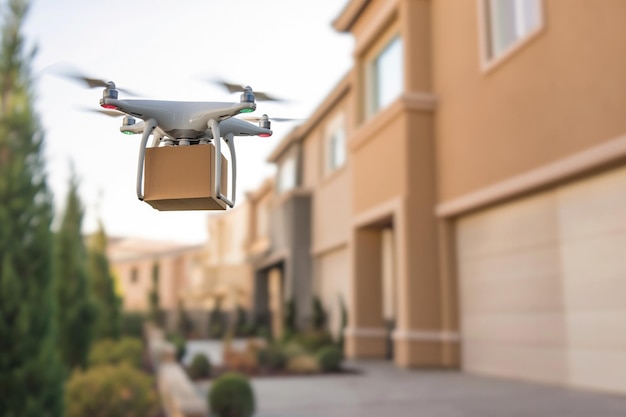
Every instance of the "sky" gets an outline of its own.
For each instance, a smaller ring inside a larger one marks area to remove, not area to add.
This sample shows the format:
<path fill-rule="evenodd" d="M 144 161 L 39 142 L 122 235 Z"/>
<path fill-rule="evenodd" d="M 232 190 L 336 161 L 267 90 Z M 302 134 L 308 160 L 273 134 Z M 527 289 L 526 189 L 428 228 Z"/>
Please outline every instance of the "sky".
<path fill-rule="evenodd" d="M 34 0 L 24 30 L 27 43 L 38 50 L 32 65 L 37 107 L 45 135 L 45 155 L 48 183 L 54 194 L 57 217 L 62 211 L 73 166 L 79 180 L 79 193 L 85 207 L 84 233 L 94 232 L 101 218 L 109 235 L 196 244 L 204 243 L 208 239 L 207 226 L 208 211 L 161 212 L 138 200 L 135 192 L 136 172 L 140 135 L 128 136 L 118 132 L 122 120 L 87 111 L 98 108 L 102 88 L 89 89 L 60 75 L 73 69 L 91 77 L 114 81 L 117 86 L 139 94 L 141 98 L 188 101 L 238 101 L 239 97 L 206 80 L 216 77 L 287 99 L 283 103 L 258 102 L 254 116 L 266 113 L 271 117 L 307 118 L 352 66 L 352 36 L 334 31 L 332 24 L 348 0 L 319 0 L 312 2 L 285 0 L 113 0 L 99 1 L 77 0 Z M 275 172 L 275 167 L 265 161 L 282 138 L 294 128 L 297 122 L 274 123 L 271 138 L 249 137 L 236 138 L 238 202 Z"/>

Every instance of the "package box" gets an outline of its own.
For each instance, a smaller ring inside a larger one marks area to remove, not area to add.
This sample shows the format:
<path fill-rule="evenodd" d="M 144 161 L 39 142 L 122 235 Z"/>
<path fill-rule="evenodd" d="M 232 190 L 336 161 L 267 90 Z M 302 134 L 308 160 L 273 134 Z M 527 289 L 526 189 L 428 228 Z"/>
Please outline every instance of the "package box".
<path fill-rule="evenodd" d="M 195 210 L 225 210 L 227 206 L 223 201 L 217 198 L 215 187 L 215 147 L 210 143 L 200 145 L 152 147 L 146 149 L 144 173 L 144 201 L 156 209 L 162 211 Z M 221 194 L 226 195 L 228 188 L 228 164 L 226 158 L 221 154 Z"/>

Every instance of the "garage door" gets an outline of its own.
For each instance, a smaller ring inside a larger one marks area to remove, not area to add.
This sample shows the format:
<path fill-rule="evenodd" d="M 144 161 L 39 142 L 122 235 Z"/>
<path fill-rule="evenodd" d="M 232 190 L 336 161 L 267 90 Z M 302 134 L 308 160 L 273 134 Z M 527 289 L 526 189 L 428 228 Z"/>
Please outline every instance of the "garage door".
<path fill-rule="evenodd" d="M 485 210 L 460 219 L 457 224 L 457 236 L 464 368 L 472 372 L 574 386 L 626 392 L 626 167 L 569 185 Z"/>

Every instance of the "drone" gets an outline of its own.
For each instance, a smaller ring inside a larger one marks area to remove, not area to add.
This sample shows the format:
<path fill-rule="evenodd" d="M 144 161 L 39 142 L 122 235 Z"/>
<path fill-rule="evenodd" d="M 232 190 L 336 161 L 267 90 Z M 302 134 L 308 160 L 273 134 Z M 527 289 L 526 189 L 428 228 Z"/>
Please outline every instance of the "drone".
<path fill-rule="evenodd" d="M 237 166 L 234 136 L 251 136 L 268 137 L 272 135 L 270 118 L 266 115 L 244 119 L 233 117 L 237 115 L 250 113 L 256 110 L 255 94 L 250 86 L 239 86 L 229 83 L 221 83 L 232 92 L 241 92 L 239 102 L 194 102 L 141 99 L 119 99 L 119 93 L 126 91 L 116 87 L 114 82 L 73 75 L 77 78 L 87 83 L 89 87 L 104 87 L 102 97 L 99 102 L 101 109 L 94 110 L 111 116 L 124 116 L 120 130 L 124 134 L 141 134 L 137 168 L 136 193 L 139 200 L 144 202 L 144 170 L 147 184 L 148 168 L 146 160 L 146 154 L 149 137 L 153 137 L 150 148 L 177 147 L 194 147 L 213 144 L 215 151 L 210 153 L 212 161 L 204 161 L 212 166 L 211 178 L 212 200 L 209 206 L 170 204 L 162 204 L 158 206 L 148 201 L 153 207 L 162 210 L 226 209 L 226 206 L 233 208 L 235 203 Z M 223 169 L 223 164 L 227 163 L 222 154 L 221 144 L 222 138 L 229 148 L 232 183 L 228 197 L 227 173 Z M 264 93 L 258 93 L 259 99 L 278 100 Z M 287 121 L 296 119 L 272 118 L 277 121 Z M 249 122 L 256 121 L 258 125 Z M 180 201 L 186 200 L 181 197 Z"/>

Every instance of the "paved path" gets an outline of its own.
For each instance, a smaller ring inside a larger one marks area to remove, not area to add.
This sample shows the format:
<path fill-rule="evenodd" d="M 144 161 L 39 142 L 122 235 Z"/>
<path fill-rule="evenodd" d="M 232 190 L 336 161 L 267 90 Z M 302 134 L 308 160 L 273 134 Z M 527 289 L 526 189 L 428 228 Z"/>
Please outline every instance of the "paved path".
<path fill-rule="evenodd" d="M 359 367 L 364 373 L 348 375 L 278 378 L 274 377 L 256 378 L 252 379 L 257 401 L 257 417 L 519 417 L 626 417 L 626 396 L 618 396 L 482 377 L 454 371 L 399 370 L 387 362 L 360 362 L 347 365 Z M 197 385 L 198 390 L 205 396 L 209 385 L 205 382 Z"/>

